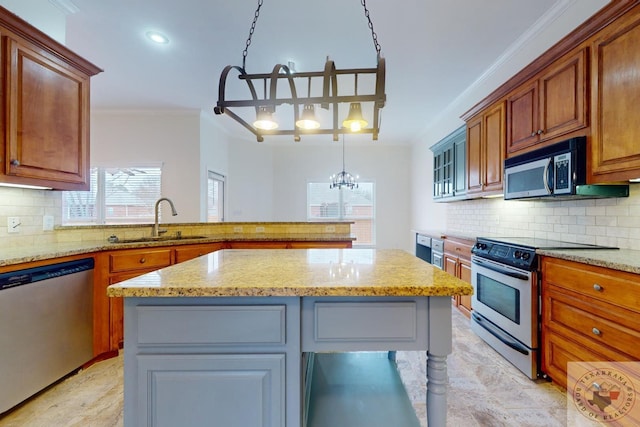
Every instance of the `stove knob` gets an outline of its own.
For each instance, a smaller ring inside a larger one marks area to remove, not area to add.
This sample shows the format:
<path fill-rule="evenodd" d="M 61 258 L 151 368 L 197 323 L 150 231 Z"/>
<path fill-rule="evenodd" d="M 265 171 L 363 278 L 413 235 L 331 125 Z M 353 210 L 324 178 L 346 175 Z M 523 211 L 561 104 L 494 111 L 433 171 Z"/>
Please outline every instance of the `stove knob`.
<path fill-rule="evenodd" d="M 514 258 L 519 259 L 523 258 L 522 257 L 522 252 L 518 250 L 514 252 Z"/>
<path fill-rule="evenodd" d="M 483 250 L 487 248 L 487 244 L 486 243 L 478 242 L 479 243 L 475 243 L 477 244 L 475 245 L 477 249 Z"/>
<path fill-rule="evenodd" d="M 522 255 L 522 259 L 525 260 L 531 259 L 530 258 L 531 254 L 528 252 L 524 252 Z"/>

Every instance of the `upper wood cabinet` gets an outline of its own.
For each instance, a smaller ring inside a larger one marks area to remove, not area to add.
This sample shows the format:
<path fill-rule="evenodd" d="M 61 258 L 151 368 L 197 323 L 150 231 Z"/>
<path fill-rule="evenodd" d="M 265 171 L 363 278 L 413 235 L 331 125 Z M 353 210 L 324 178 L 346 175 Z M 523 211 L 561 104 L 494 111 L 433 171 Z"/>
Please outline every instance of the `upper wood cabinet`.
<path fill-rule="evenodd" d="M 503 188 L 503 166 L 505 154 L 505 102 L 499 102 L 467 121 L 467 194 L 478 196 L 497 194 L 501 193 Z"/>
<path fill-rule="evenodd" d="M 592 80 L 592 116 L 593 126 L 591 146 L 591 182 L 597 183 L 626 180 L 640 177 L 640 128 L 637 123 L 640 97 L 640 25 L 640 6 L 636 6 L 621 18 L 597 34 L 592 40 Z"/>
<path fill-rule="evenodd" d="M 2 79 L 2 101 L 0 105 L 3 118 L 0 122 L 3 139 L 0 143 L 0 182 L 18 184 L 43 186 L 61 190 L 89 190 L 89 81 L 91 76 L 101 72 L 99 68 L 78 56 L 63 46 L 4 9 L 0 7 L 0 34 L 2 46 L 0 64 Z"/>
<path fill-rule="evenodd" d="M 507 157 L 522 150 L 547 141 L 551 143 L 558 137 L 583 128 L 587 126 L 587 69 L 586 65 L 587 49 L 583 48 L 556 61 L 531 80 L 515 89 L 507 98 Z"/>

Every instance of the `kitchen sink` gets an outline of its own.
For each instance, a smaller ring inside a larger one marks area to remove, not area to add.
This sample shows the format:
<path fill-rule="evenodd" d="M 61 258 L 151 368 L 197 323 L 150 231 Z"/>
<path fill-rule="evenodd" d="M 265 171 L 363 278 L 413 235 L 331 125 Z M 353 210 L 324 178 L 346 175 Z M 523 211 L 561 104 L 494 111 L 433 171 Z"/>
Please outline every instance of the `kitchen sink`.
<path fill-rule="evenodd" d="M 157 242 L 178 241 L 186 241 L 193 240 L 206 239 L 208 236 L 178 236 L 175 235 L 171 236 L 149 237 L 145 237 L 126 239 L 120 239 L 114 236 L 110 237 L 109 240 L 110 243 L 120 244 L 133 243 Z"/>

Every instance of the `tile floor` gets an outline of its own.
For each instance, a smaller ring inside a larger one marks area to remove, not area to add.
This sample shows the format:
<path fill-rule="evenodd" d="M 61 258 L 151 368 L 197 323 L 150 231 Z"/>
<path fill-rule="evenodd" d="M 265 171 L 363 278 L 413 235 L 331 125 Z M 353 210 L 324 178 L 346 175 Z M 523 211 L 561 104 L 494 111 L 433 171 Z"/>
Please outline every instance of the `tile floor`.
<path fill-rule="evenodd" d="M 566 404 L 567 400 L 564 391 L 558 387 L 545 381 L 530 381 L 483 342 L 469 328 L 467 319 L 454 309 L 453 318 L 453 353 L 448 359 L 449 386 L 448 403 L 448 426 L 457 427 L 498 426 L 539 427 L 567 426 Z M 119 427 L 123 426 L 122 413 L 122 356 L 98 363 L 83 371 L 60 382 L 9 412 L 0 417 L 0 426 L 23 427 Z M 404 382 L 422 425 L 426 427 L 425 412 L 425 355 L 421 352 L 397 352 L 397 363 Z M 593 425 L 580 422 L 580 426 Z"/>

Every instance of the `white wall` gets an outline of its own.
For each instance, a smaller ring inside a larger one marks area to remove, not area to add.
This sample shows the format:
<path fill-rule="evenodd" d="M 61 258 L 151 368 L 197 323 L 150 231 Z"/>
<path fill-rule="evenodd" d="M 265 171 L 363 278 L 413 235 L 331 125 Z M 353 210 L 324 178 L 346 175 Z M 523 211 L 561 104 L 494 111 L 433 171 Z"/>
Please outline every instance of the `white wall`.
<path fill-rule="evenodd" d="M 173 112 L 155 111 L 93 111 L 91 117 L 91 166 L 162 165 L 163 170 L 162 181 L 162 196 L 170 198 L 174 202 L 179 216 L 164 215 L 162 222 L 197 222 L 201 220 L 201 209 L 202 173 L 200 167 L 200 111 L 179 111 Z"/>
<path fill-rule="evenodd" d="M 404 145 L 386 145 L 369 140 L 351 146 L 347 137 L 345 149 L 345 166 L 347 171 L 360 177 L 364 181 L 369 180 L 375 182 L 376 192 L 376 248 L 398 248 L 408 250 L 412 247 L 406 238 L 409 226 L 411 198 L 410 183 L 411 147 Z M 276 146 L 273 149 L 274 221 L 307 221 L 306 200 L 307 195 L 306 184 L 311 181 L 328 181 L 329 176 L 342 170 L 342 144 L 328 140 L 326 144 L 307 146 L 302 142 Z"/>

